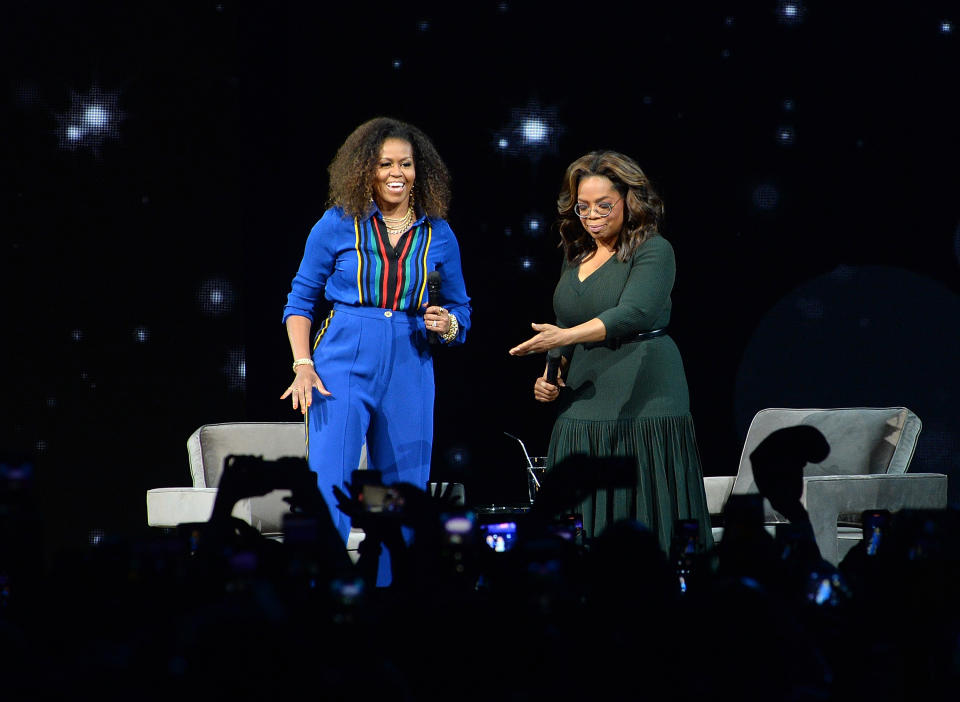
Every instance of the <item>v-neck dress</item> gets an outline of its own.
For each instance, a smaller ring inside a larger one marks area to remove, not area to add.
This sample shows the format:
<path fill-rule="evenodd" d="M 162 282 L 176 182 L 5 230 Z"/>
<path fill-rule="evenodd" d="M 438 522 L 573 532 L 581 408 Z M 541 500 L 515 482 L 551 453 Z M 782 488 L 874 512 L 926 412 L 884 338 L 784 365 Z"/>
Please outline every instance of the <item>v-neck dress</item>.
<path fill-rule="evenodd" d="M 574 454 L 596 457 L 628 457 L 636 462 L 636 487 L 604 487 L 591 493 L 579 507 L 588 537 L 598 536 L 612 522 L 623 519 L 639 520 L 657 534 L 662 548 L 669 553 L 675 519 L 698 519 L 701 544 L 707 549 L 713 544 L 686 378 L 679 349 L 669 334 L 627 344 L 622 339 L 669 325 L 672 304 L 670 296 L 675 279 L 675 259 L 672 244 L 657 234 L 641 245 L 627 263 L 612 257 L 581 282 L 576 264 L 565 264 L 553 298 L 558 326 L 568 328 L 598 317 L 606 327 L 607 341 L 579 344 L 561 350 L 570 361 L 548 450 L 548 469 Z"/>

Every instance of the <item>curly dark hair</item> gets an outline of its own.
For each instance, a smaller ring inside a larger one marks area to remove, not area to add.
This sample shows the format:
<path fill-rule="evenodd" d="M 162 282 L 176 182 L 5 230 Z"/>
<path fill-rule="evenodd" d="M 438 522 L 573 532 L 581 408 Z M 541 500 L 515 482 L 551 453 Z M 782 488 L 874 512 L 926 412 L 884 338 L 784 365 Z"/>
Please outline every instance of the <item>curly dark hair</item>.
<path fill-rule="evenodd" d="M 349 215 L 360 217 L 367 213 L 374 190 L 374 179 L 384 141 L 390 138 L 402 139 L 412 145 L 416 171 L 415 190 L 415 206 L 429 217 L 444 218 L 448 211 L 451 194 L 449 171 L 429 138 L 417 127 L 393 118 L 378 117 L 367 121 L 356 128 L 342 144 L 328 167 L 329 179 L 328 206 L 339 206 Z"/>
<path fill-rule="evenodd" d="M 611 181 L 626 205 L 625 220 L 616 245 L 616 253 L 619 260 L 626 261 L 630 259 L 637 248 L 650 237 L 658 235 L 664 212 L 663 202 L 654 190 L 648 178 L 637 163 L 629 157 L 614 151 L 593 151 L 577 159 L 567 168 L 557 203 L 559 218 L 557 224 L 561 238 L 560 245 L 568 262 L 578 264 L 595 252 L 598 246 L 583 226 L 574 209 L 578 199 L 578 188 L 582 179 L 591 176 L 603 176 Z"/>

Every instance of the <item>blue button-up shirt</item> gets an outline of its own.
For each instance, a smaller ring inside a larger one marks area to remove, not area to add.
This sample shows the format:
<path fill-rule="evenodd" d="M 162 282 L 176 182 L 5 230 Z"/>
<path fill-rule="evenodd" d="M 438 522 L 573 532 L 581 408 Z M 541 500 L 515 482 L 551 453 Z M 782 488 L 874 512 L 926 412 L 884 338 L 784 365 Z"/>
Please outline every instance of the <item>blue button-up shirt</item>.
<path fill-rule="evenodd" d="M 302 260 L 283 311 L 283 322 L 292 314 L 314 319 L 314 307 L 321 294 L 330 302 L 422 313 L 428 304 L 427 275 L 434 270 L 440 274 L 440 304 L 457 317 L 460 330 L 450 344 L 463 343 L 470 325 L 471 308 L 462 273 L 459 248 L 455 235 L 446 221 L 422 216 L 398 242 L 395 250 L 390 244 L 380 211 L 375 206 L 362 218 L 349 217 L 338 207 L 328 209 L 310 231 Z"/>

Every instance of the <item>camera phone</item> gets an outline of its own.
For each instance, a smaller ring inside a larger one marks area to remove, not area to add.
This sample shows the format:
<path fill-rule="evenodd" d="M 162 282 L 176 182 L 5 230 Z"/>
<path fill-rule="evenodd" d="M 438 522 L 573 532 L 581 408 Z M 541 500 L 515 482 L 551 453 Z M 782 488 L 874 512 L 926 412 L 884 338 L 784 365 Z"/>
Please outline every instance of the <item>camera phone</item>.
<path fill-rule="evenodd" d="M 402 512 L 404 502 L 403 498 L 395 488 L 381 485 L 364 485 L 360 493 L 359 502 L 364 511 L 370 513 L 384 513 L 397 514 Z"/>
<path fill-rule="evenodd" d="M 515 542 L 517 525 L 513 520 L 508 522 L 492 523 L 483 525 L 482 530 L 484 537 L 484 541 L 490 548 L 496 552 L 504 552 L 511 549 Z"/>

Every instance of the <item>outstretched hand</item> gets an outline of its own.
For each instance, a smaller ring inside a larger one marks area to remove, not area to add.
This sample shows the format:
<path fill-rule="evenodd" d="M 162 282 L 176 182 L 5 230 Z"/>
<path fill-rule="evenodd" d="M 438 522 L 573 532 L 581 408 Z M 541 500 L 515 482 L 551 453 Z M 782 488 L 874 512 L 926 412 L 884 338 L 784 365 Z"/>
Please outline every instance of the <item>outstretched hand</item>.
<path fill-rule="evenodd" d="M 567 343 L 564 336 L 566 330 L 551 324 L 544 324 L 532 323 L 531 328 L 538 333 L 526 341 L 508 350 L 510 355 L 519 356 L 545 352 L 551 349 L 566 345 Z"/>
<path fill-rule="evenodd" d="M 301 414 L 305 414 L 308 407 L 312 405 L 312 393 L 315 388 L 323 397 L 329 397 L 333 394 L 327 389 L 311 365 L 302 365 L 297 370 L 294 380 L 281 396 L 281 400 L 291 397 L 293 410 L 300 410 Z"/>

